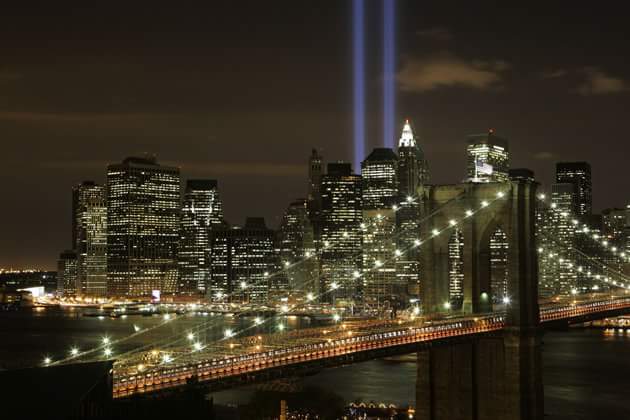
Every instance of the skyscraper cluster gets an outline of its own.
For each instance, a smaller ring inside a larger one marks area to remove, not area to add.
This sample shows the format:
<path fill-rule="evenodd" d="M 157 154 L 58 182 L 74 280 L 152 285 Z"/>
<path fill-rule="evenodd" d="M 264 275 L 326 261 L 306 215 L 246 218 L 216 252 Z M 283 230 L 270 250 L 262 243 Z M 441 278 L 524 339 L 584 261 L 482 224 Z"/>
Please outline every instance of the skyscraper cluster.
<path fill-rule="evenodd" d="M 277 231 L 267 226 L 263 218 L 248 217 L 243 226 L 230 226 L 225 220 L 218 182 L 212 179 L 189 179 L 182 184 L 179 168 L 159 164 L 154 157 L 130 157 L 107 167 L 105 186 L 87 180 L 72 190 L 72 246 L 60 254 L 58 262 L 58 292 L 65 296 L 156 297 L 168 295 L 208 299 L 217 302 L 266 303 L 300 296 L 342 305 L 381 308 L 400 304 L 401 300 L 422 298 L 422 271 L 418 249 L 415 245 L 422 221 L 422 187 L 430 181 L 428 163 L 410 122 L 405 120 L 396 149 L 374 148 L 361 163 L 359 175 L 348 162 L 325 162 L 320 152 L 313 149 L 309 158 L 306 198 L 297 198 L 287 206 Z M 591 254 L 601 251 L 576 230 L 576 220 L 589 226 L 591 234 L 605 239 L 609 246 L 630 252 L 630 207 L 604 210 L 601 215 L 593 215 L 591 167 L 585 162 L 558 162 L 555 182 L 551 187 L 549 206 L 540 202 L 537 212 L 537 240 L 540 247 L 551 247 L 556 242 L 566 244 L 571 258 L 559 262 L 540 255 L 540 292 L 547 296 L 592 289 L 592 278 L 575 271 L 571 261 L 579 258 L 582 251 Z M 491 131 L 467 137 L 467 183 L 501 183 L 513 180 L 535 180 L 532 170 L 510 167 L 508 141 Z M 498 226 L 489 236 L 490 285 L 493 304 L 499 304 L 508 297 L 508 240 L 505 226 Z M 455 226 L 448 243 L 448 282 L 449 304 L 455 309 L 462 305 L 464 285 L 464 236 Z M 629 268 L 619 259 L 600 253 L 601 262 L 623 271 Z"/>

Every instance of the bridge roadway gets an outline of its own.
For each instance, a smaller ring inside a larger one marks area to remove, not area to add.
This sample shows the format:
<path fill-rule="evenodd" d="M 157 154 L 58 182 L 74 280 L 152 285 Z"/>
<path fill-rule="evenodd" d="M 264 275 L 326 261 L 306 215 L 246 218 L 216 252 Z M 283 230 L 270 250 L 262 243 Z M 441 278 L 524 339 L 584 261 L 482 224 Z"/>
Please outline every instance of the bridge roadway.
<path fill-rule="evenodd" d="M 326 367 L 332 367 L 392 355 L 411 353 L 436 342 L 465 339 L 475 335 L 487 335 L 498 334 L 505 326 L 505 316 L 502 312 L 482 315 L 431 320 L 418 318 L 411 320 L 344 322 L 334 326 L 224 340 L 219 344 L 193 353 L 188 347 L 167 351 L 154 351 L 116 362 L 114 370 L 113 397 L 121 398 L 139 394 L 169 393 L 188 386 L 198 386 L 211 391 L 215 391 L 241 385 L 314 372 Z M 592 296 L 588 299 L 569 299 L 541 302 L 540 319 L 543 326 L 561 323 L 580 322 L 624 314 L 630 311 L 630 296 L 605 297 Z M 164 357 L 167 353 L 170 361 L 164 363 Z"/>

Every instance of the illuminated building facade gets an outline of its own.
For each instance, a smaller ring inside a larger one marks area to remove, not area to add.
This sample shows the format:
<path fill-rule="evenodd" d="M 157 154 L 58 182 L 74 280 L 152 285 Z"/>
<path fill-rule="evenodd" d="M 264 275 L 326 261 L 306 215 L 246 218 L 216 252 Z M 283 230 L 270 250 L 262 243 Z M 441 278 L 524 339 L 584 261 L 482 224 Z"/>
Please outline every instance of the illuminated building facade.
<path fill-rule="evenodd" d="M 420 229 L 421 210 L 421 200 L 418 196 L 418 188 L 429 181 L 429 171 L 428 164 L 423 151 L 413 131 L 410 121 L 406 119 L 398 144 L 397 174 L 398 188 L 398 208 L 396 212 L 397 246 L 400 250 L 406 250 L 396 262 L 396 275 L 399 283 L 407 285 L 409 295 L 419 297 L 421 292 L 420 279 L 419 250 L 413 243 L 418 237 Z"/>
<path fill-rule="evenodd" d="M 108 294 L 116 296 L 150 296 L 153 290 L 160 290 L 162 294 L 175 293 L 177 288 L 177 248 L 179 239 L 180 217 L 180 177 L 178 168 L 159 165 L 154 158 L 143 158 L 131 157 L 118 164 L 109 165 L 107 170 L 108 236 L 107 248 L 108 286 Z"/>
<path fill-rule="evenodd" d="M 107 292 L 107 212 L 105 188 L 90 181 L 86 181 L 73 188 L 72 200 L 73 247 L 77 255 L 77 276 L 76 295 L 105 296 Z"/>
<path fill-rule="evenodd" d="M 472 135 L 468 136 L 467 147 L 467 176 L 469 181 L 474 182 L 505 182 L 509 181 L 509 158 L 508 141 L 495 135 L 493 130 L 489 130 L 487 134 Z"/>
<path fill-rule="evenodd" d="M 77 296 L 78 264 L 77 255 L 74 250 L 66 250 L 60 254 L 57 266 L 57 294 L 61 296 L 68 297 Z"/>
<path fill-rule="evenodd" d="M 201 180 L 191 180 L 187 181 L 182 203 L 180 240 L 178 252 L 178 267 L 179 279 L 178 292 L 185 294 L 205 294 L 208 288 L 211 277 L 210 257 L 211 251 L 209 235 L 211 229 L 221 226 L 223 222 L 223 211 L 216 180 L 203 179 Z"/>
<path fill-rule="evenodd" d="M 463 235 L 460 229 L 456 228 L 451 236 L 448 245 L 448 267 L 449 283 L 448 287 L 449 295 L 449 302 L 452 309 L 460 309 L 463 303 L 463 283 L 464 279 L 463 264 L 463 256 L 464 246 Z"/>
<path fill-rule="evenodd" d="M 328 292 L 332 286 L 336 286 L 334 292 L 326 294 L 326 299 L 361 300 L 360 280 L 354 274 L 360 272 L 362 264 L 361 230 L 362 212 L 361 177 L 352 173 L 351 164 L 342 162 L 327 164 L 327 174 L 322 177 L 321 193 L 322 200 L 321 245 L 320 255 L 321 275 L 321 287 Z"/>
<path fill-rule="evenodd" d="M 361 177 L 362 181 L 362 190 L 363 222 L 361 226 L 363 247 L 362 262 L 365 272 L 362 278 L 363 294 L 364 302 L 380 308 L 386 301 L 391 303 L 392 299 L 399 299 L 400 295 L 406 291 L 406 284 L 398 285 L 396 274 L 396 262 L 393 258 L 396 248 L 395 232 L 396 228 L 396 213 L 394 209 L 398 198 L 397 165 L 397 156 L 391 149 L 383 148 L 376 148 L 362 163 Z"/>
<path fill-rule="evenodd" d="M 298 199 L 290 204 L 284 214 L 278 234 L 278 245 L 282 267 L 287 280 L 289 291 L 293 292 L 312 293 L 316 296 L 319 292 L 319 264 L 315 247 L 313 227 L 308 216 L 308 200 Z"/>
<path fill-rule="evenodd" d="M 282 284 L 284 278 L 278 275 L 279 265 L 279 260 L 274 248 L 275 231 L 267 228 L 263 218 L 253 217 L 248 217 L 243 227 L 213 229 L 211 233 L 212 255 L 211 253 L 212 280 L 210 286 L 211 296 L 214 301 L 224 301 L 229 300 L 237 302 L 266 303 L 271 291 L 286 290 L 286 285 Z"/>
<path fill-rule="evenodd" d="M 575 230 L 570 217 L 564 217 L 562 213 L 569 214 L 573 208 L 574 203 L 573 184 L 552 184 L 551 203 L 551 208 L 540 207 L 537 216 L 537 238 L 538 246 L 542 248 L 543 252 L 539 254 L 539 263 L 540 267 L 539 276 L 541 296 L 569 295 L 578 284 L 578 277 L 577 272 L 572 265 L 575 258 L 572 248 L 575 243 Z M 556 248 L 558 243 L 566 244 L 566 251 L 562 262 L 560 262 L 556 255 L 551 255 L 549 250 Z"/>
<path fill-rule="evenodd" d="M 490 283 L 492 303 L 502 305 L 504 298 L 509 298 L 508 293 L 508 243 L 507 236 L 504 230 L 499 227 L 497 227 L 490 237 Z"/>
<path fill-rule="evenodd" d="M 560 183 L 573 185 L 573 196 L 574 194 L 572 213 L 582 218 L 592 213 L 592 190 L 591 167 L 589 163 L 585 162 L 560 162 L 556 164 L 556 182 Z"/>

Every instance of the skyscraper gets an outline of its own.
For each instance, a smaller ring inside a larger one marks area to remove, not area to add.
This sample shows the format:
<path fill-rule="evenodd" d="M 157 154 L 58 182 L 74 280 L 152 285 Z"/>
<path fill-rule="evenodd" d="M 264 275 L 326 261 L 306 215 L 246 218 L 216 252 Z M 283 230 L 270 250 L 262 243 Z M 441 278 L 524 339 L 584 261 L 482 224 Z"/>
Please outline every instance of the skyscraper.
<path fill-rule="evenodd" d="M 159 290 L 163 293 L 175 293 L 177 286 L 177 247 L 179 239 L 180 181 L 178 168 L 159 165 L 154 158 L 129 157 L 121 163 L 109 165 L 107 170 L 108 234 L 107 248 L 108 286 L 109 294 L 117 296 L 141 296 L 150 295 L 153 290 Z"/>
<path fill-rule="evenodd" d="M 352 300 L 360 298 L 360 283 L 356 274 L 360 273 L 362 262 L 361 232 L 362 212 L 361 177 L 352 173 L 351 164 L 340 162 L 338 163 L 329 163 L 327 167 L 327 174 L 323 176 L 321 185 L 322 203 L 321 252 L 320 260 L 323 292 L 327 292 L 326 299 L 331 300 L 337 299 Z M 336 286 L 334 292 L 329 292 L 332 286 Z"/>
<path fill-rule="evenodd" d="M 284 267 L 284 274 L 287 278 L 290 292 L 319 293 L 319 285 L 318 260 L 315 247 L 313 227 L 308 216 L 307 200 L 299 199 L 290 204 L 284 214 L 278 234 L 278 245 L 281 261 Z"/>
<path fill-rule="evenodd" d="M 210 255 L 211 251 L 209 237 L 210 229 L 220 226 L 223 222 L 223 213 L 216 180 L 205 179 L 207 180 L 188 180 L 184 194 L 181 215 L 181 233 L 178 253 L 179 283 L 178 292 L 186 294 L 205 294 L 210 280 Z"/>
<path fill-rule="evenodd" d="M 571 211 L 574 202 L 573 185 L 565 183 L 552 184 L 551 203 L 551 209 L 539 208 L 537 224 L 538 244 L 543 250 L 539 257 L 540 271 L 540 283 L 541 295 L 545 296 L 568 295 L 578 284 L 578 275 L 573 266 L 575 256 L 572 249 L 575 244 L 575 231 L 570 217 L 563 216 Z M 553 250 L 558 248 L 558 243 L 566 246 L 562 262 L 558 259 Z"/>
<path fill-rule="evenodd" d="M 76 295 L 104 296 L 107 292 L 107 210 L 104 187 L 87 180 L 73 188 L 73 247 L 77 256 L 77 276 Z"/>
<path fill-rule="evenodd" d="M 398 144 L 397 178 L 398 182 L 398 209 L 396 213 L 397 241 L 398 248 L 405 251 L 397 260 L 396 274 L 398 279 L 398 283 L 407 284 L 409 295 L 420 296 L 420 281 L 419 250 L 414 245 L 414 241 L 418 239 L 420 228 L 420 217 L 421 202 L 418 196 L 418 188 L 428 182 L 429 178 L 428 164 L 423 151 L 414 133 L 410 122 L 406 119 Z"/>
<path fill-rule="evenodd" d="M 57 294 L 66 297 L 71 297 L 76 296 L 78 277 L 78 270 L 77 255 L 74 250 L 66 250 L 60 254 L 57 266 Z"/>
<path fill-rule="evenodd" d="M 212 280 L 210 288 L 214 300 L 225 301 L 227 297 L 236 302 L 266 303 L 269 296 L 280 291 L 286 291 L 286 285 L 280 284 L 284 278 L 278 275 L 279 269 L 279 260 L 274 248 L 274 231 L 266 227 L 264 219 L 257 217 L 248 217 L 243 227 L 226 228 L 226 227 L 211 230 L 212 258 Z"/>
<path fill-rule="evenodd" d="M 363 220 L 362 231 L 363 259 L 362 263 L 365 270 L 363 278 L 363 294 L 364 302 L 379 307 L 384 301 L 400 295 L 407 287 L 398 287 L 396 275 L 396 263 L 394 259 L 396 247 L 395 236 L 396 220 L 394 207 L 398 198 L 397 165 L 397 156 L 391 149 L 383 148 L 375 148 L 361 165 Z"/>
<path fill-rule="evenodd" d="M 589 163 L 585 162 L 559 162 L 556 166 L 556 183 L 565 183 L 573 185 L 574 202 L 571 211 L 576 215 L 581 218 L 592 213 L 592 190 L 591 167 Z"/>
<path fill-rule="evenodd" d="M 509 179 L 509 156 L 508 141 L 495 135 L 494 130 L 490 129 L 487 134 L 469 135 L 467 143 L 467 177 L 472 182 L 507 182 Z"/>

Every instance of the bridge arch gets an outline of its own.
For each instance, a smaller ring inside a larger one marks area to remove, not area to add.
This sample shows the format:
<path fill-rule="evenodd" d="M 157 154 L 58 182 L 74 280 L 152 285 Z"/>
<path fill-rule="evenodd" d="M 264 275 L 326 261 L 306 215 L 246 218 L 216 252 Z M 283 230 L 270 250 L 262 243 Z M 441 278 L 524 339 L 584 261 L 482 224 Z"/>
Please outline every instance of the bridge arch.
<path fill-rule="evenodd" d="M 511 301 L 507 317 L 519 325 L 522 321 L 533 326 L 538 324 L 537 279 L 537 256 L 535 250 L 534 221 L 536 183 L 521 181 L 503 183 L 471 183 L 437 186 L 424 186 L 419 188 L 419 194 L 422 198 L 422 215 L 430 215 L 422 225 L 420 235 L 424 243 L 420 250 L 421 255 L 423 298 L 425 313 L 443 312 L 448 295 L 444 285 L 448 283 L 448 244 L 455 227 L 461 231 L 463 238 L 463 300 L 462 311 L 467 314 L 492 311 L 492 297 L 490 265 L 492 238 L 499 228 L 508 246 L 503 247 L 506 275 L 509 280 L 506 286 L 506 292 Z M 473 216 L 466 217 L 467 211 L 473 211 Z M 435 237 L 435 231 L 442 232 Z"/>

